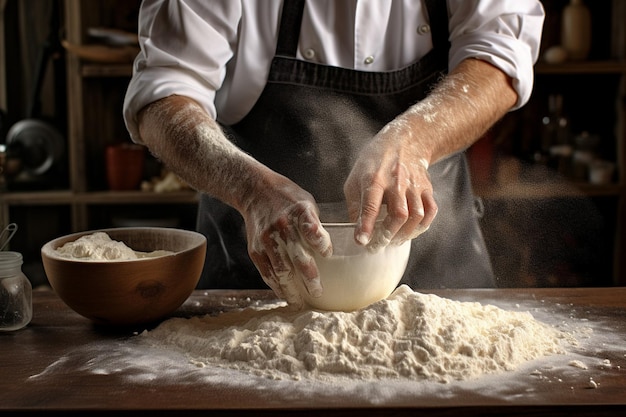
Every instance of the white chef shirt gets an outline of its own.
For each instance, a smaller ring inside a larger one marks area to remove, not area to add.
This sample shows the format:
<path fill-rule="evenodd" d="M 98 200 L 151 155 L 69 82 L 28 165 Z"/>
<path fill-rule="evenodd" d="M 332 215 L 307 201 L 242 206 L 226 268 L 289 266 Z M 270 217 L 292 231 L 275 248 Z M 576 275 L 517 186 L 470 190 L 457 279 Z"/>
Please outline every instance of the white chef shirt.
<path fill-rule="evenodd" d="M 242 119 L 253 106 L 264 88 L 275 51 L 282 0 L 144 0 L 139 14 L 139 36 L 141 51 L 134 61 L 133 75 L 124 101 L 124 119 L 133 140 L 140 142 L 136 118 L 137 112 L 151 102 L 174 94 L 188 96 L 202 105 L 210 115 L 225 124 L 233 124 Z M 427 11 L 420 0 L 307 0 L 305 6 L 296 59 L 358 70 L 380 72 L 400 69 L 417 61 L 433 48 Z M 544 13 L 540 0 L 447 0 L 451 48 L 449 54 L 449 70 L 454 69 L 464 58 L 478 58 L 491 63 L 509 75 L 518 94 L 517 108 L 526 103 L 531 93 L 533 81 L 533 66 L 538 56 Z"/>

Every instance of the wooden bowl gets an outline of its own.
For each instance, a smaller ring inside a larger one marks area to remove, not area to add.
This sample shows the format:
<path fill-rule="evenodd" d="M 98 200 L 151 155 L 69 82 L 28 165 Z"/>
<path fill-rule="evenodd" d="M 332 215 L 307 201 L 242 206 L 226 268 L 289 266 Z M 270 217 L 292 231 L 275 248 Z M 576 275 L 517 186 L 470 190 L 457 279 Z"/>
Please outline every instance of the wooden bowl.
<path fill-rule="evenodd" d="M 148 252 L 156 250 L 165 250 L 175 252 L 165 256 L 133 260 L 105 261 L 81 260 L 64 258 L 55 253 L 57 248 L 84 235 L 93 234 L 96 230 L 77 233 L 57 238 L 45 244 L 40 251 L 45 271 L 51 285 L 61 299 L 72 309 L 83 316 L 99 324 L 118 325 L 133 325 L 153 322 L 168 316 L 184 302 L 196 287 L 203 267 L 206 253 L 206 237 L 196 232 L 170 228 L 142 227 L 130 227 L 98 230 L 106 233 L 114 240 L 121 241 L 135 251 Z"/>

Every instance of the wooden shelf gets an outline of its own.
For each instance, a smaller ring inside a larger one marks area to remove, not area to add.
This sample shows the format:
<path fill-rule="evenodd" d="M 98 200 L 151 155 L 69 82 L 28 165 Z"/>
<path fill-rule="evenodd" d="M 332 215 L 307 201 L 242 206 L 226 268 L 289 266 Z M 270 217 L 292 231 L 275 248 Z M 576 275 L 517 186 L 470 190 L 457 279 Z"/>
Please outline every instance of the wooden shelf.
<path fill-rule="evenodd" d="M 161 193 L 137 191 L 103 191 L 101 192 L 90 192 L 82 193 L 76 196 L 76 201 L 85 204 L 193 204 L 199 201 L 198 193 L 194 191 L 181 191 Z"/>
<path fill-rule="evenodd" d="M 618 197 L 626 191 L 626 187 L 617 184 L 605 185 L 596 185 L 585 183 L 542 183 L 516 182 L 496 185 L 474 185 L 474 190 L 476 194 L 484 198 L 493 199 L 535 199 L 556 198 L 579 197 L 590 197 L 611 196 Z"/>
<path fill-rule="evenodd" d="M 6 204 L 13 205 L 51 205 L 74 204 L 184 204 L 193 204 L 199 201 L 198 193 L 194 191 L 181 191 L 162 193 L 135 191 L 104 191 L 77 193 L 67 190 L 55 191 L 19 192 L 3 193 L 0 200 Z"/>
<path fill-rule="evenodd" d="M 626 74 L 626 61 L 570 61 L 558 64 L 548 64 L 544 62 L 538 63 L 535 67 L 535 73 L 538 74 Z"/>
<path fill-rule="evenodd" d="M 69 190 L 61 190 L 57 191 L 11 192 L 0 194 L 0 201 L 8 205 L 52 205 L 69 204 L 74 200 L 75 194 Z"/>

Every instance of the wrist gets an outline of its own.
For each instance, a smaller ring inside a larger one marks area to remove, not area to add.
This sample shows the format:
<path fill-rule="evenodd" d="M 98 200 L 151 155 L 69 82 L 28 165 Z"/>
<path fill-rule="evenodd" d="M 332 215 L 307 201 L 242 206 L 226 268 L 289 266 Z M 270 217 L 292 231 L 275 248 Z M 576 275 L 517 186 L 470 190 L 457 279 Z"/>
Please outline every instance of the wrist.
<path fill-rule="evenodd" d="M 399 116 L 387 125 L 383 131 L 385 135 L 383 142 L 395 141 L 399 144 L 394 148 L 394 152 L 398 151 L 410 155 L 413 162 L 423 169 L 428 169 L 433 162 L 433 156 L 435 152 L 435 145 L 440 142 L 441 133 L 436 129 L 436 125 L 426 122 L 422 109 L 418 108 L 419 103 L 407 111 Z"/>

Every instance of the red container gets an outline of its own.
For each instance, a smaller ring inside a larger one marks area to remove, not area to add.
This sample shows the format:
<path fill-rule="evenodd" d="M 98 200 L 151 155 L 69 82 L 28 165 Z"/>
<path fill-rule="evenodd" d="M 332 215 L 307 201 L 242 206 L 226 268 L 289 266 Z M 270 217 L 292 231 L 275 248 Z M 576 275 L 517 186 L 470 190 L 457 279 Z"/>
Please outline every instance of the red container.
<path fill-rule="evenodd" d="M 120 191 L 125 190 L 135 190 L 139 188 L 143 177 L 143 173 L 145 154 L 145 148 L 137 144 L 126 144 L 112 145 L 107 147 L 105 153 L 107 179 L 110 190 Z"/>

